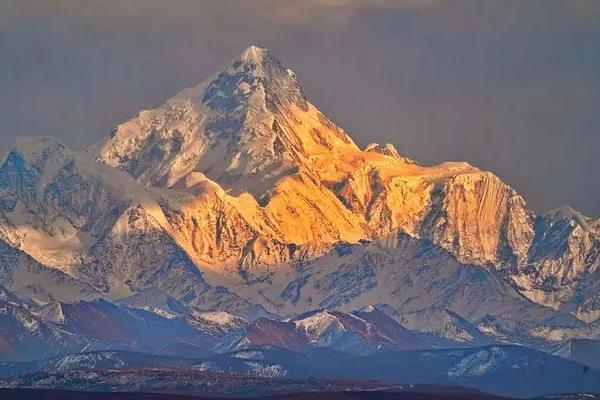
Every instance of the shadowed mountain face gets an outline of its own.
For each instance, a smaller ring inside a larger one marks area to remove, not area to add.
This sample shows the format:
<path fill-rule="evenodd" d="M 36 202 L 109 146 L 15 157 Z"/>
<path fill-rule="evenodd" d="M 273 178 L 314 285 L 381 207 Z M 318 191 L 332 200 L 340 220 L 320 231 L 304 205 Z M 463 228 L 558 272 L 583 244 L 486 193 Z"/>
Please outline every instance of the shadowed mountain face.
<path fill-rule="evenodd" d="M 252 46 L 205 82 L 180 92 L 155 109 L 145 110 L 116 127 L 105 139 L 83 152 L 73 152 L 51 138 L 21 140 L 0 161 L 0 283 L 5 289 L 6 313 L 1 315 L 0 347 L 7 349 L 3 359 L 46 357 L 86 349 L 129 349 L 179 355 L 243 349 L 253 345 L 282 347 L 303 353 L 324 347 L 354 354 L 439 347 L 470 347 L 499 342 L 520 343 L 555 352 L 573 339 L 598 339 L 600 310 L 600 221 L 564 207 L 539 216 L 527 209 L 524 199 L 495 175 L 459 161 L 426 167 L 401 155 L 391 144 L 372 144 L 361 150 L 343 129 L 335 125 L 309 101 L 295 75 L 267 50 Z"/>

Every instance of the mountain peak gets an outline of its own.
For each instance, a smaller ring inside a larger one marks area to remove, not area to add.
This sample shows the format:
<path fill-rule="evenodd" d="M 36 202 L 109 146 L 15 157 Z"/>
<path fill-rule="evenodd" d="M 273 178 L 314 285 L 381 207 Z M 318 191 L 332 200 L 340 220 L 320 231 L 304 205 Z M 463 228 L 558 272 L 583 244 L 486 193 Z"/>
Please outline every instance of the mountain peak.
<path fill-rule="evenodd" d="M 265 193 L 279 178 L 292 174 L 300 168 L 311 169 L 314 159 L 358 149 L 349 137 L 309 103 L 295 74 L 284 66 L 269 50 L 252 45 L 206 82 L 182 91 L 159 108 L 144 111 L 116 128 L 108 139 L 93 149 L 101 161 L 124 170 L 143 182 L 158 186 L 185 186 L 186 179 L 190 174 L 201 173 L 227 190 L 232 189 L 236 192 Z"/>
<path fill-rule="evenodd" d="M 284 66 L 280 59 L 275 56 L 269 49 L 263 48 L 253 45 L 251 45 L 243 51 L 239 57 L 232 62 L 225 72 L 229 76 L 233 70 L 235 76 L 242 70 L 242 76 L 246 75 L 250 78 L 258 79 L 272 90 L 289 89 L 300 94 L 300 98 L 304 101 L 304 96 L 298 83 L 294 72 Z"/>
<path fill-rule="evenodd" d="M 243 51 L 241 55 L 240 60 L 246 62 L 264 62 L 265 58 L 269 56 L 269 49 L 259 47 L 255 45 L 251 45 Z"/>
<path fill-rule="evenodd" d="M 389 143 L 382 144 L 380 143 L 371 143 L 366 146 L 365 151 L 368 152 L 375 152 L 386 155 L 396 158 L 401 158 L 397 150 L 393 144 Z"/>
<path fill-rule="evenodd" d="M 215 104 L 211 101 L 216 94 L 219 100 L 215 103 L 219 107 L 224 99 L 228 99 L 227 104 L 233 104 L 251 106 L 253 102 L 247 102 L 254 94 L 264 98 L 272 106 L 278 103 L 290 105 L 295 104 L 305 108 L 306 99 L 295 74 L 290 70 L 284 67 L 283 63 L 267 49 L 252 45 L 243 51 L 239 57 L 231 62 L 207 87 L 203 102 L 211 108 Z"/>
<path fill-rule="evenodd" d="M 585 216 L 576 210 L 571 206 L 567 204 L 564 204 L 548 212 L 544 215 L 551 223 L 555 223 L 561 220 L 566 221 L 574 221 L 581 225 L 585 225 L 587 220 L 590 219 L 586 216 Z"/>
<path fill-rule="evenodd" d="M 560 221 L 562 221 L 567 223 L 574 227 L 578 225 L 582 227 L 586 231 L 596 236 L 600 234 L 591 218 L 584 215 L 576 210 L 568 204 L 563 204 L 557 208 L 546 213 L 544 216 L 549 223 L 554 224 Z"/>
<path fill-rule="evenodd" d="M 254 45 L 251 45 L 243 51 L 239 57 L 232 61 L 228 70 L 237 71 L 241 69 L 247 73 L 249 72 L 251 76 L 259 78 L 278 79 L 295 79 L 295 74 L 290 70 L 284 67 L 283 63 L 268 49 L 259 47 Z"/>
<path fill-rule="evenodd" d="M 224 68 L 213 75 L 210 79 L 192 87 L 184 89 L 166 102 L 169 103 L 176 103 L 180 100 L 189 101 L 196 104 L 202 104 L 212 110 L 220 112 L 230 112 L 239 111 L 240 107 L 245 109 L 248 105 L 248 101 L 253 94 L 259 94 L 259 97 L 286 98 L 291 101 L 304 105 L 306 101 L 305 97 L 293 71 L 284 67 L 283 63 L 268 49 L 252 45 L 247 48 L 237 57 L 228 63 Z"/>

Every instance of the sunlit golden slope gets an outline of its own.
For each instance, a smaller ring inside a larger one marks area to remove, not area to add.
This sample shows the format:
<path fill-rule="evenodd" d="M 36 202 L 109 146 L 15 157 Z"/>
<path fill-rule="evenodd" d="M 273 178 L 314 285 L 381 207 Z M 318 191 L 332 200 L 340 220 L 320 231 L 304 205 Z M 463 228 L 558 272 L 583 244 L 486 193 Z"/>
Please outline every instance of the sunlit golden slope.
<path fill-rule="evenodd" d="M 296 257 L 288 247 L 312 249 L 309 253 L 324 251 L 339 241 L 355 242 L 380 236 L 399 229 L 417 236 L 427 235 L 465 261 L 496 261 L 504 251 L 521 258 L 531 242 L 532 223 L 521 198 L 498 179 L 465 163 L 447 163 L 432 167 L 424 167 L 400 156 L 392 145 L 371 145 L 363 152 L 346 133 L 321 114 L 305 97 L 294 73 L 286 69 L 267 50 L 251 47 L 220 73 L 201 85 L 183 91 L 158 109 L 145 111 L 118 127 L 107 140 L 93 149 L 99 160 L 128 172 L 148 185 L 178 189 L 195 195 L 178 207 L 181 220 L 171 219 L 175 238 L 199 260 L 209 263 L 238 263 L 276 265 Z M 195 219 L 202 234 L 192 235 L 191 219 Z"/>

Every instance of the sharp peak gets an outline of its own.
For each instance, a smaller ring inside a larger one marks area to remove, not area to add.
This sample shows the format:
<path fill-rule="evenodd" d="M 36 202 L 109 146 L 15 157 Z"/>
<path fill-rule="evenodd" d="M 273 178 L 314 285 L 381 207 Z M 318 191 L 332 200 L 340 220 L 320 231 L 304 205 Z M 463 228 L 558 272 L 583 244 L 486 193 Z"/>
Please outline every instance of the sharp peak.
<path fill-rule="evenodd" d="M 235 69 L 241 65 L 250 65 L 266 74 L 279 73 L 286 75 L 295 75 L 292 71 L 285 67 L 279 58 L 274 55 L 269 49 L 260 47 L 255 45 L 250 45 L 229 65 Z"/>
<path fill-rule="evenodd" d="M 237 56 L 212 75 L 206 80 L 197 85 L 182 90 L 170 99 L 168 101 L 199 99 L 205 98 L 205 93 L 212 86 L 223 83 L 223 89 L 216 92 L 226 92 L 232 83 L 239 84 L 239 82 L 232 81 L 231 78 L 237 75 L 244 76 L 250 79 L 255 78 L 265 81 L 283 81 L 294 82 L 290 87 L 295 87 L 301 92 L 300 84 L 297 81 L 296 74 L 291 70 L 285 67 L 281 61 L 268 49 L 254 45 L 250 45 Z M 300 97 L 304 97 L 302 92 Z M 218 96 L 223 97 L 222 93 Z"/>
<path fill-rule="evenodd" d="M 268 57 L 273 57 L 269 50 L 265 48 L 260 47 L 253 44 L 248 47 L 243 51 L 239 57 L 240 61 L 253 61 L 262 62 Z"/>

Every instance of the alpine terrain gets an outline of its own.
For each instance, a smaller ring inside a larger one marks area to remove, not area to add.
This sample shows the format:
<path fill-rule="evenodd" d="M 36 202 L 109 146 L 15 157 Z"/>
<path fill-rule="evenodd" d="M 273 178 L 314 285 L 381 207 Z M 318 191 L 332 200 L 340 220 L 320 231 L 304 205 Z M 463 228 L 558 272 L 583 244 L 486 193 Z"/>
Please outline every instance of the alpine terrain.
<path fill-rule="evenodd" d="M 589 390 L 599 387 L 582 374 L 582 364 L 566 360 L 582 343 L 591 346 L 600 338 L 600 218 L 589 218 L 567 206 L 537 216 L 518 193 L 492 173 L 460 161 L 425 167 L 388 144 L 373 143 L 362 149 L 308 100 L 295 73 L 285 67 L 269 50 L 252 46 L 202 84 L 181 91 L 156 108 L 143 111 L 117 126 L 105 139 L 82 151 L 71 150 L 52 138 L 22 138 L 0 160 L 0 359 L 13 362 L 29 361 L 18 367 L 30 374 L 65 360 L 33 364 L 32 360 L 98 351 L 133 351 L 160 354 L 163 360 L 128 355 L 122 365 L 180 367 L 177 356 L 218 357 L 201 363 L 203 371 L 267 374 L 305 378 L 300 364 L 286 364 L 287 356 L 269 352 L 272 363 L 241 364 L 243 349 L 278 349 L 305 354 L 328 350 L 342 357 L 370 356 L 369 363 L 387 363 L 385 354 L 412 354 L 407 359 L 441 358 L 435 373 L 437 382 L 424 382 L 415 374 L 416 383 L 466 384 L 503 394 L 543 395 L 552 391 L 532 386 L 522 393 L 499 390 L 489 376 L 513 376 L 521 366 L 534 375 L 542 372 L 524 366 L 547 361 Z M 101 352 L 109 359 L 87 356 L 80 360 L 111 365 L 125 356 Z M 360 374 L 353 369 L 348 376 L 318 376 L 324 379 L 354 378 Z M 505 344 L 517 344 L 561 356 L 554 356 Z M 67 367 L 46 371 L 60 373 L 61 383 Z M 556 382 L 556 389 L 577 390 Z M 404 383 L 397 375 L 389 376 L 393 382 Z"/>

